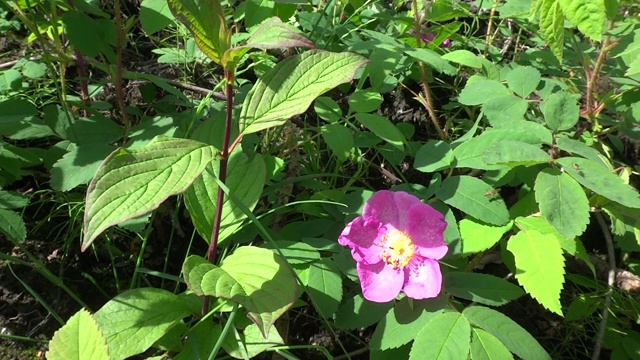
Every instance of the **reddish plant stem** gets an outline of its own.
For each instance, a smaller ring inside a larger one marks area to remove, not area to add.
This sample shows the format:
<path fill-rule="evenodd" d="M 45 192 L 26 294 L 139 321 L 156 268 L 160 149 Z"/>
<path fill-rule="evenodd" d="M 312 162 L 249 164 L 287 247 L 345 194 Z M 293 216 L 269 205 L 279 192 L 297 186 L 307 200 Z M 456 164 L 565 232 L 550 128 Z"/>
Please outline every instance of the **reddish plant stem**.
<path fill-rule="evenodd" d="M 225 183 L 227 174 L 227 167 L 228 163 L 230 138 L 232 122 L 233 102 L 233 86 L 234 76 L 232 70 L 225 70 L 226 88 L 226 115 L 224 136 L 222 149 L 220 155 L 220 164 L 218 178 L 221 183 Z M 222 188 L 218 186 L 214 217 L 213 222 L 213 229 L 207 254 L 207 260 L 211 263 L 215 263 L 217 247 L 219 236 L 221 220 L 221 216 L 224 200 L 224 192 Z M 210 299 L 207 295 L 203 300 L 202 317 L 208 313 Z"/>

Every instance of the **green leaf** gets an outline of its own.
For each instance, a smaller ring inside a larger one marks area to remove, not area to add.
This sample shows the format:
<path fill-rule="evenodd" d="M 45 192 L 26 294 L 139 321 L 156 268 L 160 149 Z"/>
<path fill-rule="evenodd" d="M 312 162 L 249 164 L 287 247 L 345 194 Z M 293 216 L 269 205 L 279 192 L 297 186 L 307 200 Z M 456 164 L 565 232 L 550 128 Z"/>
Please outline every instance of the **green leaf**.
<path fill-rule="evenodd" d="M 456 75 L 457 69 L 449 64 L 448 60 L 444 60 L 442 56 L 434 51 L 428 49 L 422 48 L 410 48 L 405 50 L 404 49 L 404 53 L 415 59 L 419 60 L 431 68 L 435 70 L 440 73 L 443 73 L 447 75 Z"/>
<path fill-rule="evenodd" d="M 0 71 L 0 93 L 12 90 L 18 90 L 22 84 L 21 80 L 22 76 L 20 72 L 14 69 L 9 69 L 4 71 Z"/>
<path fill-rule="evenodd" d="M 457 359 L 464 360 L 468 359 L 471 327 L 469 321 L 462 314 L 454 312 L 442 313 L 435 317 L 420 330 L 416 337 L 412 347 L 409 359 Z"/>
<path fill-rule="evenodd" d="M 511 95 L 505 95 L 492 98 L 483 103 L 482 110 L 492 126 L 509 125 L 514 125 L 524 120 L 524 115 L 528 108 L 528 102 L 525 100 L 519 97 Z"/>
<path fill-rule="evenodd" d="M 376 111 L 382 103 L 382 96 L 377 92 L 371 89 L 366 90 L 359 90 L 352 93 L 349 97 L 349 106 L 351 111 L 364 113 Z"/>
<path fill-rule="evenodd" d="M 423 172 L 436 172 L 450 167 L 454 159 L 452 150 L 450 144 L 447 142 L 442 141 L 430 140 L 420 147 L 415 156 L 414 167 L 417 170 Z"/>
<path fill-rule="evenodd" d="M 563 137 L 557 137 L 556 142 L 557 146 L 562 150 L 574 155 L 578 155 L 591 160 L 603 166 L 605 169 L 612 170 L 612 168 L 608 162 L 605 156 L 603 155 L 597 150 L 580 141 L 575 140 Z"/>
<path fill-rule="evenodd" d="M 485 79 L 479 79 L 472 82 L 468 82 L 464 89 L 460 93 L 458 101 L 464 105 L 479 105 L 484 103 L 491 99 L 511 95 L 508 89 L 498 81 Z"/>
<path fill-rule="evenodd" d="M 215 346 L 215 342 L 211 339 L 218 339 L 222 331 L 222 327 L 219 323 L 215 323 L 212 321 L 199 321 L 194 326 L 189 329 L 189 332 L 183 347 L 182 351 L 172 359 L 177 360 L 207 359 Z"/>
<path fill-rule="evenodd" d="M 70 129 L 66 130 L 67 138 L 78 145 L 83 145 L 101 143 L 105 144 L 115 142 L 123 136 L 123 129 L 113 121 L 104 117 L 99 117 L 95 116 L 90 118 L 81 118 L 73 122 Z"/>
<path fill-rule="evenodd" d="M 340 120 L 342 116 L 342 111 L 340 107 L 335 100 L 329 97 L 325 96 L 320 96 L 315 100 L 314 105 L 314 109 L 318 116 L 324 120 L 328 121 L 330 123 L 334 123 Z"/>
<path fill-rule="evenodd" d="M 539 26 L 543 37 L 558 60 L 562 61 L 563 56 L 564 38 L 564 15 L 558 0 L 541 0 L 540 17 Z"/>
<path fill-rule="evenodd" d="M 266 179 L 266 167 L 260 155 L 249 156 L 238 146 L 228 159 L 226 185 L 233 194 L 247 207 L 252 210 L 256 205 L 262 193 Z M 184 197 L 187 208 L 198 233 L 209 243 L 213 229 L 213 218 L 217 201 L 218 185 L 215 177 L 219 176 L 220 162 L 216 161 L 208 165 L 204 171 L 185 192 Z M 218 242 L 221 243 L 236 231 L 248 216 L 226 195 L 223 200 L 223 204 Z"/>
<path fill-rule="evenodd" d="M 248 312 L 248 316 L 259 328 L 264 337 L 268 336 L 269 330 L 276 320 L 292 306 L 296 298 L 297 292 L 297 282 L 286 260 L 269 250 L 250 246 L 244 246 L 236 249 L 233 254 L 225 258 L 220 266 L 208 271 L 202 278 L 201 287 L 205 295 L 213 296 L 228 299 L 243 305 Z M 185 276 L 192 277 L 187 273 Z"/>
<path fill-rule="evenodd" d="M 579 106 L 574 96 L 564 92 L 559 92 L 553 94 L 543 102 L 545 121 L 550 129 L 555 133 L 556 133 L 562 130 L 567 130 L 575 126 L 579 118 Z"/>
<path fill-rule="evenodd" d="M 515 322 L 503 314 L 499 312 L 489 308 L 478 306 L 471 306 L 464 309 L 463 314 L 472 324 L 483 329 L 498 339 L 512 352 L 524 360 L 551 360 L 550 356 L 532 335 Z"/>
<path fill-rule="evenodd" d="M 520 122 L 515 130 L 513 126 L 493 128 L 486 130 L 480 135 L 464 142 L 454 148 L 455 163 L 457 168 L 465 167 L 478 169 L 491 170 L 503 168 L 497 165 L 489 165 L 483 159 L 484 151 L 494 146 L 496 144 L 508 140 L 524 142 L 532 145 L 551 144 L 552 140 L 552 133 L 542 125 L 529 122 Z"/>
<path fill-rule="evenodd" d="M 94 316 L 97 323 L 107 341 L 111 359 L 118 360 L 144 352 L 185 317 L 191 314 L 191 310 L 179 296 L 164 290 L 152 288 L 138 288 L 118 295 L 105 304 Z"/>
<path fill-rule="evenodd" d="M 537 87 L 541 79 L 541 74 L 536 68 L 529 66 L 519 66 L 507 73 L 506 78 L 508 87 L 518 95 L 523 98 L 527 98 Z"/>
<path fill-rule="evenodd" d="M 82 309 L 71 317 L 63 327 L 56 331 L 52 339 L 49 343 L 49 349 L 46 354 L 47 360 L 109 360 L 110 358 L 106 341 L 96 322 L 87 310 Z"/>
<path fill-rule="evenodd" d="M 245 351 L 249 358 L 254 358 L 259 354 L 272 347 L 285 344 L 276 327 L 271 327 L 267 337 L 265 338 L 258 327 L 252 323 L 243 330 L 239 337 L 240 339 L 240 343 L 232 333 L 233 331 L 227 335 L 223 344 L 223 348 L 232 358 L 243 359 Z M 246 347 L 242 350 L 240 346 Z"/>
<path fill-rule="evenodd" d="M 412 341 L 420 330 L 439 314 L 443 311 L 441 310 L 427 311 L 426 306 L 430 301 L 423 301 L 410 303 L 410 299 L 405 297 L 394 306 L 377 325 L 369 344 L 370 350 L 385 350 L 393 348 L 397 348 Z M 437 300 L 431 299 L 432 302 Z"/>
<path fill-rule="evenodd" d="M 32 61 L 27 61 L 22 68 L 22 72 L 25 77 L 32 79 L 38 79 L 42 78 L 46 75 L 47 69 L 47 65 L 44 63 Z"/>
<path fill-rule="evenodd" d="M 501 278 L 487 274 L 458 272 L 450 272 L 444 275 L 443 283 L 447 292 L 454 296 L 487 305 L 496 306 L 502 306 L 513 300 L 518 298 L 524 294 L 521 288 Z"/>
<path fill-rule="evenodd" d="M 288 263 L 295 265 L 312 263 L 321 259 L 320 253 L 317 248 L 308 244 L 303 242 L 298 242 L 282 240 L 274 242 L 280 252 L 276 251 L 272 243 L 265 243 L 262 247 L 273 250 L 276 253 L 280 253 L 284 256 Z"/>
<path fill-rule="evenodd" d="M 70 151 L 56 162 L 51 170 L 51 187 L 56 190 L 66 192 L 80 185 L 89 183 L 105 158 L 115 149 L 110 145 L 97 143 L 78 146 L 71 144 Z"/>
<path fill-rule="evenodd" d="M 537 175 L 534 188 L 536 199 L 539 205 L 540 211 L 543 217 L 549 221 L 561 234 L 567 238 L 573 238 L 579 236 L 585 231 L 590 219 L 589 214 L 590 206 L 587 198 L 581 186 L 566 173 L 551 169 L 545 169 Z"/>
<path fill-rule="evenodd" d="M 583 34 L 596 41 L 601 41 L 605 29 L 606 13 L 605 2 L 602 0 L 558 0 L 561 9 L 571 23 L 575 24 Z"/>
<path fill-rule="evenodd" d="M 28 128 L 32 123 L 38 113 L 37 108 L 27 100 L 14 97 L 6 100 L 0 101 L 0 135 L 10 136 L 19 131 Z"/>
<path fill-rule="evenodd" d="M 382 319 L 394 305 L 394 302 L 379 303 L 368 301 L 360 294 L 346 300 L 338 309 L 336 313 L 335 322 L 337 327 L 348 330 L 367 327 L 376 323 Z"/>
<path fill-rule="evenodd" d="M 525 142 L 508 140 L 505 140 L 494 144 L 483 152 L 483 161 L 488 164 L 507 165 L 511 167 L 522 166 L 520 165 L 528 166 L 550 162 L 551 158 L 549 154 L 542 150 L 539 145 L 532 145 Z"/>
<path fill-rule="evenodd" d="M 20 214 L 10 210 L 0 208 L 0 231 L 7 236 L 10 240 L 18 242 L 23 242 L 26 238 L 26 227 L 24 222 Z"/>
<path fill-rule="evenodd" d="M 368 114 L 360 113 L 355 115 L 357 121 L 366 127 L 366 128 L 379 137 L 392 145 L 397 149 L 404 150 L 404 145 L 406 141 L 403 134 L 400 131 L 391 121 L 384 117 L 376 114 Z"/>
<path fill-rule="evenodd" d="M 224 21 L 224 13 L 218 0 L 167 0 L 169 7 L 175 18 L 184 24 L 191 33 L 199 48 L 213 61 L 220 64 L 223 55 L 229 46 L 226 31 L 227 33 L 226 25 Z"/>
<path fill-rule="evenodd" d="M 15 192 L 11 192 L 3 190 L 0 190 L 0 208 L 5 209 L 13 209 L 22 208 L 28 205 L 29 201 L 29 198 L 21 195 Z"/>
<path fill-rule="evenodd" d="M 480 179 L 469 176 L 451 176 L 443 181 L 441 187 L 436 191 L 436 196 L 445 203 L 461 210 L 473 217 L 487 223 L 495 225 L 504 225 L 508 223 L 509 219 L 509 214 L 506 206 L 502 198 L 498 197 L 487 196 L 486 194 L 495 190 Z"/>
<path fill-rule="evenodd" d="M 174 18 L 166 0 L 143 0 L 140 5 L 140 11 L 139 16 L 141 23 L 143 29 L 147 35 L 151 35 L 163 29 L 172 23 Z"/>
<path fill-rule="evenodd" d="M 96 57 L 110 44 L 106 40 L 105 34 L 96 21 L 84 13 L 72 10 L 67 10 L 62 15 L 62 21 L 65 33 L 72 44 L 84 55 L 91 57 Z"/>
<path fill-rule="evenodd" d="M 460 50 L 455 50 L 446 54 L 442 56 L 442 59 L 473 68 L 478 69 L 482 69 L 483 63 L 482 58 L 475 54 L 467 50 L 462 49 Z"/>
<path fill-rule="evenodd" d="M 209 272 L 218 269 L 217 267 L 205 259 L 199 256 L 192 255 L 186 258 L 183 267 L 183 274 L 185 282 L 190 290 L 198 296 L 204 296 L 204 291 L 202 288 L 202 281 L 205 275 Z"/>
<path fill-rule="evenodd" d="M 530 295 L 546 308 L 558 315 L 562 315 L 562 308 L 560 302 L 560 294 L 564 281 L 564 260 L 562 248 L 554 236 L 544 234 L 536 230 L 529 230 L 520 232 L 510 238 L 506 248 L 515 256 L 516 273 L 515 277 Z"/>
<path fill-rule="evenodd" d="M 351 53 L 333 53 L 317 50 L 311 50 L 295 56 L 290 57 L 279 63 L 259 79 L 249 92 L 243 104 L 239 122 L 241 134 L 245 135 L 276 126 L 284 124 L 286 120 L 305 111 L 316 97 L 343 83 L 351 81 L 357 69 L 367 61 L 361 56 Z"/>
<path fill-rule="evenodd" d="M 485 330 L 473 327 L 470 348 L 471 360 L 504 360 L 513 359 L 513 355 L 511 353 L 500 340 Z"/>
<path fill-rule="evenodd" d="M 495 245 L 502 237 L 505 233 L 511 229 L 513 223 L 509 222 L 503 226 L 493 226 L 479 221 L 473 218 L 466 218 L 459 221 L 460 234 L 462 239 L 462 255 L 471 255 L 488 249 Z"/>
<path fill-rule="evenodd" d="M 515 222 L 516 226 L 523 231 L 535 230 L 545 235 L 548 235 L 554 238 L 560 245 L 564 251 L 571 255 L 577 256 L 576 255 L 578 243 L 575 238 L 567 238 L 564 236 L 552 225 L 543 216 L 532 215 L 527 217 L 516 217 Z"/>
<path fill-rule="evenodd" d="M 347 160 L 354 146 L 354 141 L 352 132 L 344 126 L 336 123 L 324 125 L 320 128 L 322 136 L 327 145 L 336 156 L 341 163 Z"/>
<path fill-rule="evenodd" d="M 114 151 L 103 163 L 91 182 L 87 191 L 84 224 L 84 235 L 82 250 L 86 250 L 98 235 L 109 227 L 150 212 L 156 208 L 168 197 L 183 192 L 202 172 L 209 163 L 214 159 L 216 152 L 215 148 L 192 140 L 162 137 L 156 137 L 153 141 L 143 148 L 128 151 L 121 149 Z"/>
<path fill-rule="evenodd" d="M 339 270 L 334 261 L 324 258 L 311 264 L 309 270 L 307 283 L 308 291 L 318 312 L 327 318 L 331 317 L 337 309 L 342 298 L 342 278 Z"/>
<path fill-rule="evenodd" d="M 626 183 L 619 177 L 608 171 L 603 171 L 603 167 L 590 160 L 581 158 L 571 157 L 567 157 L 556 160 L 562 166 L 564 171 L 585 187 L 609 199 L 631 208 L 640 208 L 640 195 L 631 186 Z"/>

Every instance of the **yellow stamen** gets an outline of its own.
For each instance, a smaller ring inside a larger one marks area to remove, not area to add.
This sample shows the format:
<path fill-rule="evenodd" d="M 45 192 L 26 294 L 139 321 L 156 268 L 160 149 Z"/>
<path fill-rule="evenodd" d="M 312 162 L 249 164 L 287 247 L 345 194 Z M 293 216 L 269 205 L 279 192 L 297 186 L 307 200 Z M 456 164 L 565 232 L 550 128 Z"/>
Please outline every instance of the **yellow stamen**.
<path fill-rule="evenodd" d="M 377 245 L 384 247 L 382 254 L 382 260 L 396 269 L 403 268 L 408 265 L 415 252 L 416 248 L 409 236 L 403 232 L 398 230 L 393 230 L 383 236 L 381 243 Z"/>

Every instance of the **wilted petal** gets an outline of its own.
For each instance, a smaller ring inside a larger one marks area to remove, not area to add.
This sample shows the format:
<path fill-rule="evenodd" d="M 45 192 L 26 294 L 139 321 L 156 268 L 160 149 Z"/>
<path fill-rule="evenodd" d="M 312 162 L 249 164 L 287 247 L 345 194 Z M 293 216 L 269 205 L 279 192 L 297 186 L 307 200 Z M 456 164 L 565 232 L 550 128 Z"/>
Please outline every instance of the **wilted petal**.
<path fill-rule="evenodd" d="M 380 225 L 377 221 L 370 219 L 365 219 L 362 217 L 357 217 L 345 227 L 338 239 L 339 243 L 344 246 L 349 246 L 352 250 L 352 255 L 356 262 L 363 262 L 370 264 L 374 264 L 381 261 L 381 257 L 382 249 L 374 244 L 378 235 Z"/>
<path fill-rule="evenodd" d="M 397 270 L 383 262 L 372 265 L 357 263 L 357 270 L 361 285 L 364 297 L 370 301 L 382 303 L 391 301 L 395 299 L 401 290 L 404 280 L 405 275 L 403 270 Z"/>
<path fill-rule="evenodd" d="M 441 292 L 442 276 L 438 262 L 430 259 L 423 259 L 421 264 L 404 268 L 407 275 L 406 283 L 402 289 L 407 296 L 414 299 L 422 299 L 435 297 Z"/>

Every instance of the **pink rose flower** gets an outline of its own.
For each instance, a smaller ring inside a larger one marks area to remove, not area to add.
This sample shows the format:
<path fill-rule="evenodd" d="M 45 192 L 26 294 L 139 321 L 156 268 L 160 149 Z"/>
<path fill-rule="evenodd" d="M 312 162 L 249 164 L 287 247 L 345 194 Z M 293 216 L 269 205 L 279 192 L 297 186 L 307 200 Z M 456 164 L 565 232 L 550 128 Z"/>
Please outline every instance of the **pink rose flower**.
<path fill-rule="evenodd" d="M 402 291 L 410 298 L 421 299 L 436 297 L 441 292 L 442 276 L 438 260 L 445 256 L 448 250 L 444 240 L 443 233 L 447 225 L 442 214 L 412 195 L 405 192 L 394 192 L 383 190 L 375 193 L 365 204 L 362 215 L 356 218 L 345 227 L 338 240 L 341 245 L 350 247 L 352 255 L 357 263 L 357 270 L 364 297 L 372 302 L 390 302 Z"/>

